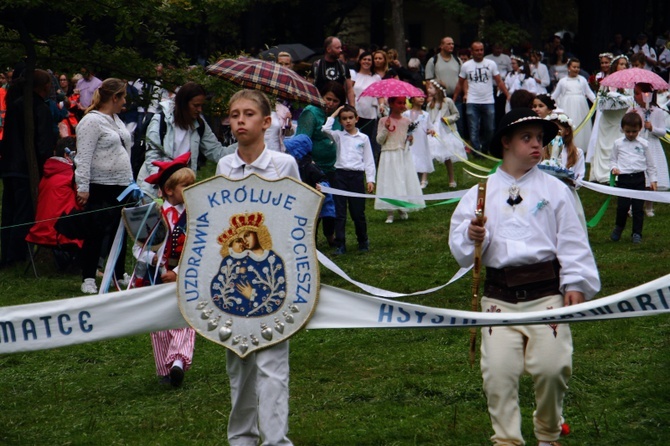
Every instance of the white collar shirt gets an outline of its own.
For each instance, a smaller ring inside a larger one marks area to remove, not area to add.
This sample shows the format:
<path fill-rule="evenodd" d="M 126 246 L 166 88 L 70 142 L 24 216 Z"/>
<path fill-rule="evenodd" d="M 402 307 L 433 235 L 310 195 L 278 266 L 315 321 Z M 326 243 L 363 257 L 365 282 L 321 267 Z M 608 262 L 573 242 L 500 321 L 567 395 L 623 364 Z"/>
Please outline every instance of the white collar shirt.
<path fill-rule="evenodd" d="M 217 165 L 216 174 L 221 174 L 232 179 L 241 179 L 253 173 L 255 173 L 267 179 L 277 179 L 289 176 L 294 178 L 300 180 L 299 170 L 295 159 L 290 155 L 283 153 L 264 149 L 256 160 L 248 164 L 239 157 L 239 147 L 234 153 L 227 155 L 220 160 Z"/>
<path fill-rule="evenodd" d="M 554 177 L 535 167 L 517 180 L 499 168 L 487 181 L 486 200 L 486 235 L 482 247 L 483 251 L 482 262 L 485 266 L 497 268 L 527 265 L 557 259 L 560 263 L 560 292 L 575 291 L 582 292 L 588 300 L 600 290 L 600 280 L 586 231 L 577 213 L 575 198 L 567 186 Z M 474 242 L 468 236 L 468 227 L 474 215 L 477 199 L 477 185 L 469 190 L 459 203 L 451 219 L 449 245 L 454 256 L 461 266 L 472 265 L 474 254 Z M 518 186 L 521 201 L 513 206 L 508 203 L 512 185 Z"/>
<path fill-rule="evenodd" d="M 375 181 L 376 172 L 372 150 L 368 136 L 358 130 L 353 135 L 343 130 L 333 130 L 334 118 L 329 116 L 327 120 L 322 127 L 322 131 L 335 141 L 337 148 L 337 156 L 335 168 L 352 171 L 365 171 L 366 175 L 366 181 L 373 184 Z"/>
<path fill-rule="evenodd" d="M 648 177 L 650 182 L 657 182 L 657 173 L 654 158 L 649 152 L 648 141 L 640 137 L 631 141 L 624 137 L 615 140 L 611 154 L 610 165 L 610 171 L 615 168 L 619 169 L 621 174 L 629 174 L 641 172 L 645 172 Z"/>

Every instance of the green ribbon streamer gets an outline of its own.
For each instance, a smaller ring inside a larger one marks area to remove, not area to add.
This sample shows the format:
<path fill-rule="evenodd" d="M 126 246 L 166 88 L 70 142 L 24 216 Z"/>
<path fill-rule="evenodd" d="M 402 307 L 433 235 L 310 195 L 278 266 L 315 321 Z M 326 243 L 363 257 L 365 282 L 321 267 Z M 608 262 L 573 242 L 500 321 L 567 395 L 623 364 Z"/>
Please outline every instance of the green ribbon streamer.
<path fill-rule="evenodd" d="M 385 198 L 380 198 L 380 200 L 399 207 L 409 209 L 425 208 L 430 207 L 445 205 L 456 203 L 460 201 L 460 198 L 455 198 L 435 203 L 427 205 L 420 205 L 400 200 L 391 199 Z"/>
<path fill-rule="evenodd" d="M 607 210 L 612 197 L 611 195 L 607 197 L 604 203 L 599 210 L 591 220 L 587 222 L 587 228 L 592 228 L 598 225 Z M 609 185 L 614 188 L 615 184 L 614 175 L 610 174 Z"/>

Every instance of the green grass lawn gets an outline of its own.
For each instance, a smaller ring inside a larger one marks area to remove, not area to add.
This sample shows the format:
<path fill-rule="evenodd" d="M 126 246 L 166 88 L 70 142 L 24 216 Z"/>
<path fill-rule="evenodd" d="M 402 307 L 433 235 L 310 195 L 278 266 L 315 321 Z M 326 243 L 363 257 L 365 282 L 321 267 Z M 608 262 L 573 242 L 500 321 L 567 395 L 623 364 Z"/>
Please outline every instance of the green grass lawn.
<path fill-rule="evenodd" d="M 463 329 L 368 329 L 364 330 L 313 330 L 300 332 L 291 340 L 290 437 L 296 445 L 487 445 L 492 434 L 478 368 L 468 366 L 468 331 Z M 0 445 L 226 445 L 226 425 L 230 405 L 223 347 L 198 337 L 193 367 L 179 390 L 161 388 L 156 381 L 149 334 L 47 351 L 0 356 Z M 670 320 L 666 315 L 626 320 L 573 324 L 574 371 L 565 405 L 565 416 L 573 432 L 561 442 L 565 445 L 670 445 Z M 401 293 L 421 290 L 446 282 L 458 268 L 447 246 L 449 220 L 455 205 L 430 207 L 390 226 L 384 223 L 385 213 L 374 211 L 370 200 L 367 210 L 371 251 L 363 255 L 356 253 L 352 223 L 348 223 L 349 254 L 334 259 L 354 279 Z M 629 229 L 619 243 L 609 242 L 615 207 L 615 200 L 599 226 L 588 231 L 603 282 L 602 297 L 668 274 L 670 206 L 656 204 L 656 218 L 646 218 L 643 244 L 630 244 Z M 2 306 L 79 296 L 80 275 L 55 273 L 48 255 L 42 255 L 39 266 L 42 276 L 37 279 L 22 266 L 0 271 L 0 295 Z M 435 307 L 470 309 L 470 275 L 439 292 L 405 300 Z M 524 376 L 520 397 L 524 415 L 523 430 L 529 445 L 535 445 L 532 430 L 533 393 L 531 380 Z M 580 192 L 587 218 L 594 215 L 606 197 L 582 188 Z M 435 166 L 426 194 L 448 190 L 444 166 Z M 334 274 L 322 269 L 321 282 L 359 291 Z M 457 164 L 459 189 L 471 186 L 477 181 L 465 174 Z M 201 172 L 201 179 L 213 171 L 211 164 Z M 318 248 L 330 253 L 321 237 Z"/>

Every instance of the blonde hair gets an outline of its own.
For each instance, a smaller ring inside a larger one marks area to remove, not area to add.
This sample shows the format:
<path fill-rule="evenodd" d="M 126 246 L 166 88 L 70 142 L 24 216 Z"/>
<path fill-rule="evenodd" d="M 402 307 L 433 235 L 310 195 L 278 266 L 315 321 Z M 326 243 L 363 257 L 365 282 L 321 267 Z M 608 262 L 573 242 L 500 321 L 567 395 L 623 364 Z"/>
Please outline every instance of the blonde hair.
<path fill-rule="evenodd" d="M 264 117 L 271 115 L 272 109 L 270 102 L 267 96 L 261 91 L 255 90 L 244 89 L 237 92 L 230 98 L 229 103 L 229 109 L 232 108 L 233 104 L 237 101 L 241 99 L 246 99 L 255 103 L 259 108 L 261 112 Z"/>
<path fill-rule="evenodd" d="M 126 81 L 116 78 L 109 78 L 104 80 L 98 89 L 94 92 L 91 104 L 85 111 L 85 114 L 93 110 L 98 110 L 102 104 L 109 102 L 112 98 L 125 96 L 126 92 Z"/>
<path fill-rule="evenodd" d="M 168 179 L 167 179 L 162 187 L 163 191 L 170 189 L 170 190 L 174 190 L 177 186 L 181 185 L 185 186 L 189 186 L 195 183 L 196 175 L 192 168 L 184 167 L 174 172 Z"/>
<path fill-rule="evenodd" d="M 376 54 L 382 54 L 384 58 L 384 73 L 388 72 L 389 66 L 389 60 L 388 56 L 386 52 L 382 50 L 378 50 L 372 53 L 373 63 L 373 68 L 372 70 L 374 74 L 377 70 L 377 68 L 374 64 L 374 58 Z"/>

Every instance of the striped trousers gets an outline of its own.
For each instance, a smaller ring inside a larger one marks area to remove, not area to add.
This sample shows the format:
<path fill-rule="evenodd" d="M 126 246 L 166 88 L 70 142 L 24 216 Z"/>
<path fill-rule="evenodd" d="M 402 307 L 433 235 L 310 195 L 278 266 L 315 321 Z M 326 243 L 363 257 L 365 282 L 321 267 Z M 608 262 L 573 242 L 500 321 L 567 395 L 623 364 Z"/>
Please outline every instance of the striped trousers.
<path fill-rule="evenodd" d="M 177 358 L 183 362 L 185 371 L 189 369 L 191 365 L 193 356 L 195 339 L 195 331 L 191 328 L 182 328 L 160 331 L 151 333 L 151 338 L 156 368 L 156 372 L 158 376 L 165 376 L 169 374 L 172 364 Z"/>

